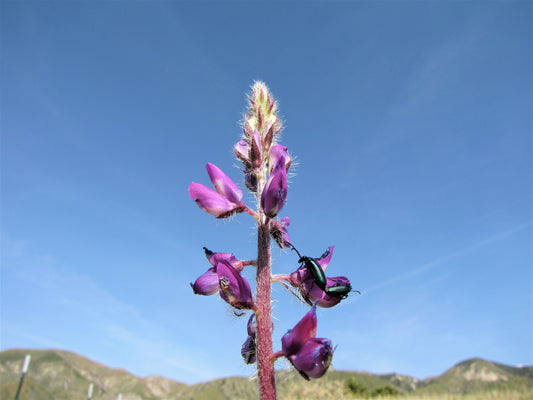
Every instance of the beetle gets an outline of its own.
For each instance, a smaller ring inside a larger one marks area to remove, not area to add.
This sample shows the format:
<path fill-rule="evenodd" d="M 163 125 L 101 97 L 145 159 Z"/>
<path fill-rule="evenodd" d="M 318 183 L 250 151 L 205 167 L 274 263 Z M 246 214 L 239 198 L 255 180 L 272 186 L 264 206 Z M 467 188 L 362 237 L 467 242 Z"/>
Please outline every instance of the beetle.
<path fill-rule="evenodd" d="M 328 295 L 332 297 L 340 297 L 345 298 L 352 290 L 352 289 L 351 285 L 340 285 L 338 286 L 333 286 L 326 289 L 325 292 Z"/>
<path fill-rule="evenodd" d="M 307 269 L 310 273 L 314 281 L 321 290 L 325 290 L 327 281 L 325 274 L 322 268 L 318 262 L 313 258 L 304 256 L 300 258 L 299 263 L 304 263 Z"/>
<path fill-rule="evenodd" d="M 301 256 L 297 249 L 291 244 L 293 251 L 294 249 L 300 258 L 298 262 L 304 264 L 311 275 L 314 281 L 321 290 L 325 290 L 327 282 L 326 277 L 324 271 L 318 262 L 313 258 L 306 256 Z"/>
<path fill-rule="evenodd" d="M 352 292 L 352 288 L 350 284 L 346 285 L 343 285 L 333 286 L 326 289 L 325 292 L 328 295 L 332 297 L 339 297 L 346 298 L 348 295 L 348 293 Z M 353 292 L 360 294 L 360 293 L 357 289 Z"/>

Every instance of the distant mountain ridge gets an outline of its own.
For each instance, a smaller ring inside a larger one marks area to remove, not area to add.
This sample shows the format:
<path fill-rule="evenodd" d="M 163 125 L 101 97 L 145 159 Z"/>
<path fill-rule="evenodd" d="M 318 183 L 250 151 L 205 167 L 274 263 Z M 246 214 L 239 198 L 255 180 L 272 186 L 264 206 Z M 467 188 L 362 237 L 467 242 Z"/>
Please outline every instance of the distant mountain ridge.
<path fill-rule="evenodd" d="M 137 377 L 122 369 L 113 369 L 74 353 L 62 350 L 34 350 L 14 349 L 0 352 L 0 399 L 13 399 L 20 379 L 22 363 L 26 354 L 32 354 L 31 362 L 19 400 L 66 400 L 87 398 L 87 390 L 91 382 L 94 386 L 92 399 L 115 400 L 121 394 L 122 400 L 200 400 L 257 399 L 258 395 L 255 381 L 242 377 L 230 377 L 193 385 L 189 385 L 158 376 Z M 431 394 L 447 393 L 458 394 L 474 393 L 486 390 L 516 390 L 533 393 L 533 366 L 514 367 L 477 358 L 461 362 L 446 371 L 440 376 L 421 380 L 408 376 L 396 374 L 377 375 L 365 372 L 331 370 L 321 379 L 305 383 L 297 373 L 286 371 L 277 371 L 277 384 L 281 399 L 283 394 L 290 392 L 293 398 L 311 398 L 308 394 L 297 397 L 300 386 L 302 391 L 311 389 L 317 393 L 319 388 L 324 386 L 330 393 L 333 387 L 342 390 L 347 380 L 352 379 L 371 389 L 388 385 L 404 393 Z"/>

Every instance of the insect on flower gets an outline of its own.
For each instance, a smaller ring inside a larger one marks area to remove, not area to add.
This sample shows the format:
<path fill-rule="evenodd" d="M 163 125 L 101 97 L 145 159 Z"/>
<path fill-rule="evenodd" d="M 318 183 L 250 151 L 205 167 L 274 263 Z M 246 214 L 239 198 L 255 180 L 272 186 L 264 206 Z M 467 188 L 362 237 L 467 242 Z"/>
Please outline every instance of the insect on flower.
<path fill-rule="evenodd" d="M 320 289 L 325 290 L 327 282 L 326 277 L 324 271 L 315 259 L 307 256 L 302 256 L 296 248 L 291 244 L 292 250 L 296 251 L 299 257 L 299 262 L 304 264 L 311 275 L 315 283 Z"/>
<path fill-rule="evenodd" d="M 297 249 L 290 243 L 291 248 L 299 255 L 299 263 L 303 264 L 310 275 L 313 281 L 311 286 L 307 292 L 307 296 L 312 289 L 314 284 L 327 295 L 331 297 L 344 299 L 347 298 L 349 293 L 352 292 L 352 287 L 348 280 L 345 277 L 345 282 L 340 283 L 338 280 L 332 279 L 326 277 L 324 270 L 317 260 L 311 257 L 301 255 Z M 328 279 L 331 283 L 333 281 L 336 283 L 328 287 Z M 356 289 L 354 292 L 361 294 Z"/>

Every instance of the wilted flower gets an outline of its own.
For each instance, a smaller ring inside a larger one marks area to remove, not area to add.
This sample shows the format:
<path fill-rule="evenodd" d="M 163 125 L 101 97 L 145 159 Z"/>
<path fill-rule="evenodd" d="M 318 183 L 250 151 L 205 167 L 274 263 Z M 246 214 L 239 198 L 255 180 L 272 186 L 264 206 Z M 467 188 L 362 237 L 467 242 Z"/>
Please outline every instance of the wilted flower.
<path fill-rule="evenodd" d="M 243 359 L 246 364 L 251 364 L 255 363 L 257 359 L 256 348 L 256 344 L 255 339 L 252 339 L 249 335 L 241 347 L 241 355 Z"/>
<path fill-rule="evenodd" d="M 270 233 L 272 237 L 281 248 L 290 248 L 291 244 L 289 234 L 286 228 L 290 225 L 290 221 L 289 217 L 285 217 L 280 220 L 281 221 L 271 220 L 270 223 L 271 228 Z"/>
<path fill-rule="evenodd" d="M 256 359 L 256 341 L 257 325 L 256 316 L 253 312 L 250 318 L 249 318 L 247 326 L 247 330 L 248 336 L 241 348 L 241 354 L 246 364 L 251 364 L 255 363 Z"/>
<path fill-rule="evenodd" d="M 215 189 L 214 191 L 201 184 L 193 182 L 189 186 L 189 194 L 192 200 L 196 202 L 201 209 L 218 218 L 226 218 L 236 213 L 245 211 L 246 207 L 242 201 L 243 192 L 238 188 L 236 184 L 215 165 L 208 163 L 207 166 L 208 173 Z"/>

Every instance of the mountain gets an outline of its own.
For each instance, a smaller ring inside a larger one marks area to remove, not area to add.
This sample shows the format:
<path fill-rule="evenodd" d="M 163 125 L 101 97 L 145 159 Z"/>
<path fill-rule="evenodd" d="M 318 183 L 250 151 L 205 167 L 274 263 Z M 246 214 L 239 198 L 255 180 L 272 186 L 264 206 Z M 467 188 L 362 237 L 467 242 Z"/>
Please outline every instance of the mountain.
<path fill-rule="evenodd" d="M 93 382 L 92 400 L 116 400 L 121 393 L 122 400 L 195 400 L 258 399 L 257 383 L 245 377 L 230 377 L 193 385 L 189 385 L 157 376 L 137 377 L 122 369 L 114 369 L 71 352 L 60 350 L 27 350 L 17 349 L 0 352 L 0 399 L 13 399 L 19 383 L 22 364 L 26 354 L 31 354 L 30 367 L 26 375 L 19 400 L 57 400 L 86 399 L 89 386 Z M 507 391 L 511 389 L 533 394 L 533 367 L 512 367 L 480 359 L 471 359 L 457 364 L 438 377 L 421 380 L 407 376 L 395 374 L 378 375 L 365 372 L 331 370 L 321 379 L 309 382 L 304 381 L 295 371 L 277 371 L 277 386 L 280 399 L 308 399 L 333 398 L 337 400 L 353 398 L 346 388 L 349 382 L 356 382 L 369 393 L 383 387 L 389 387 L 403 393 L 417 395 L 450 393 L 454 394 L 477 393 L 486 390 Z"/>
<path fill-rule="evenodd" d="M 419 386 L 417 391 L 421 393 L 440 393 L 444 392 L 456 394 L 463 394 L 488 390 L 504 391 L 512 389 L 522 391 L 528 391 L 533 393 L 533 367 L 513 367 L 477 358 L 473 358 L 459 363 L 446 371 L 438 377 L 425 379 Z"/>

